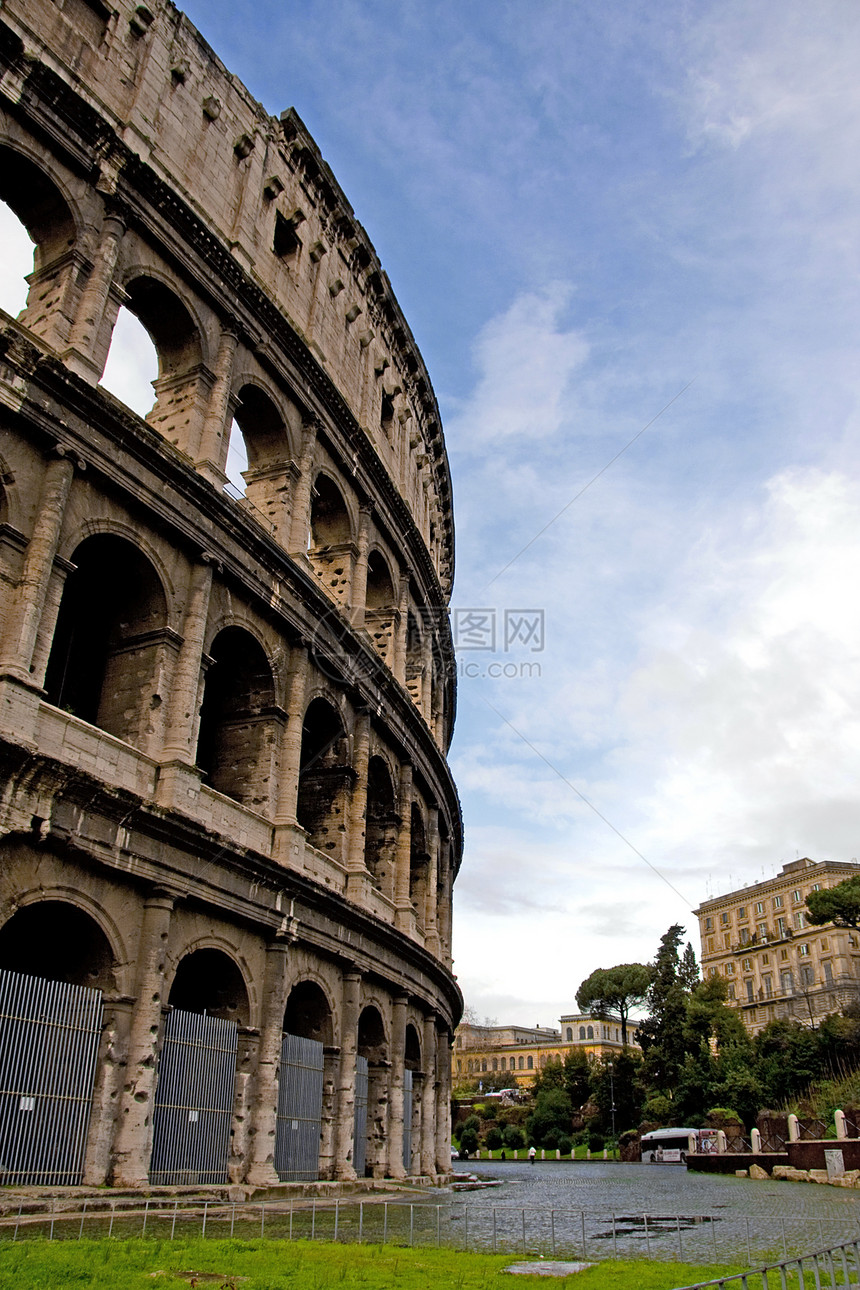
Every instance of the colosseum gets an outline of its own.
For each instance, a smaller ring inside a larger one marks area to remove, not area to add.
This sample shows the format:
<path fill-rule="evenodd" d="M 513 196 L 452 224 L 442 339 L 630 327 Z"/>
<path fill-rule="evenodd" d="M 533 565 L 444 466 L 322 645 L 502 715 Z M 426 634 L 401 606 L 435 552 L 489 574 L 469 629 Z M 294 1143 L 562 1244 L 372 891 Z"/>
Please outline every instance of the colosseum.
<path fill-rule="evenodd" d="M 451 896 L 462 847 L 459 801 L 445 760 L 454 718 L 455 678 L 447 613 L 453 570 L 452 492 L 439 414 L 425 367 L 372 244 L 296 111 L 270 117 L 168 0 L 4 0 L 0 9 L 0 195 L 35 243 L 25 308 L 0 315 L 0 834 L 0 1180 L 8 1184 L 202 1185 L 441 1175 L 449 1173 L 450 1042 L 463 1005 L 451 968 Z M 142 323 L 158 356 L 153 406 L 141 417 L 100 383 L 120 314 Z M 225 470 L 230 442 L 247 456 L 240 488 L 230 487 Z"/>

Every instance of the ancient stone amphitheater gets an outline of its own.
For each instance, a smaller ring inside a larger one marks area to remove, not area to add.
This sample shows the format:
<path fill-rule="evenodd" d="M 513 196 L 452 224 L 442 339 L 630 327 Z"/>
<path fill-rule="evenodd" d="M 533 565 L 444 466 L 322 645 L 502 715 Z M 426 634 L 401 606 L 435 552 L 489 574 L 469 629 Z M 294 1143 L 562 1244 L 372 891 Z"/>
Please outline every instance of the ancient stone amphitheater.
<path fill-rule="evenodd" d="M 447 605 L 453 571 L 452 488 L 437 407 L 425 368 L 372 245 L 295 110 L 271 118 L 224 66 L 185 17 L 164 0 L 4 0 L 0 9 L 0 194 L 36 243 L 25 309 L 0 317 L 0 1182 L 142 1186 L 439 1175 L 449 1172 L 449 1047 L 462 1002 L 450 970 L 451 894 L 461 852 L 460 808 L 446 761 L 456 701 Z M 159 356 L 151 410 L 142 418 L 100 385 L 120 309 L 136 316 Z M 247 454 L 243 489 L 229 487 L 224 469 L 231 437 Z"/>

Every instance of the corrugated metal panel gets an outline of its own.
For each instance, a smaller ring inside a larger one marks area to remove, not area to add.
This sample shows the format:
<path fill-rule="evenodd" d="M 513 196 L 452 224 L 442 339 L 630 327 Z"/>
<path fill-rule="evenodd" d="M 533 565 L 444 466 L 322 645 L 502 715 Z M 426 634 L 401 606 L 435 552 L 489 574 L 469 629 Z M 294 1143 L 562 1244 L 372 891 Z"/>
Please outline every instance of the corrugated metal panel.
<path fill-rule="evenodd" d="M 0 1182 L 6 1185 L 75 1185 L 81 1182 L 102 1017 L 102 994 L 99 990 L 36 978 L 2 969 L 0 973 Z"/>
<path fill-rule="evenodd" d="M 403 1084 L 403 1164 L 407 1174 L 411 1173 L 412 1139 L 413 1089 L 413 1074 L 411 1069 L 405 1069 Z"/>
<path fill-rule="evenodd" d="M 319 1177 L 319 1155 L 322 1109 L 324 1056 L 323 1043 L 285 1033 L 282 1044 L 274 1160 L 276 1172 L 282 1181 L 313 1181 Z"/>
<path fill-rule="evenodd" d="M 359 1054 L 356 1059 L 354 1134 L 353 1165 L 358 1177 L 363 1177 L 365 1173 L 366 1161 L 367 1131 L 368 1071 L 368 1060 Z"/>
<path fill-rule="evenodd" d="M 230 1127 L 233 1103 L 238 1031 L 236 1023 L 207 1015 L 175 1010 L 167 1015 L 156 1090 L 150 1180 L 153 1185 L 206 1184 L 226 1183 Z"/>

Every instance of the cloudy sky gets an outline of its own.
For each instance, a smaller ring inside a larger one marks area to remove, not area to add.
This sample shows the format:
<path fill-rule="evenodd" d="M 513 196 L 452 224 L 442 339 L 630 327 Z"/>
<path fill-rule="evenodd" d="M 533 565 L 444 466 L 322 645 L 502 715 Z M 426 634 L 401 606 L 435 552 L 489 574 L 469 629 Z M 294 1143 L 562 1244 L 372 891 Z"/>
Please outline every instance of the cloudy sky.
<path fill-rule="evenodd" d="M 458 547 L 455 607 L 464 647 L 453 764 L 463 802 L 467 846 L 456 898 L 455 967 L 468 1004 L 498 1021 L 553 1024 L 593 968 L 651 957 L 670 922 L 685 923 L 698 949 L 692 910 L 704 897 L 759 879 L 798 855 L 849 860 L 860 854 L 860 596 L 860 422 L 858 415 L 860 151 L 860 8 L 850 0 L 745 0 L 587 3 L 583 0 L 278 3 L 273 0 L 192 0 L 186 11 L 220 55 L 272 113 L 296 106 L 374 241 L 427 362 L 440 400 L 454 476 Z"/>

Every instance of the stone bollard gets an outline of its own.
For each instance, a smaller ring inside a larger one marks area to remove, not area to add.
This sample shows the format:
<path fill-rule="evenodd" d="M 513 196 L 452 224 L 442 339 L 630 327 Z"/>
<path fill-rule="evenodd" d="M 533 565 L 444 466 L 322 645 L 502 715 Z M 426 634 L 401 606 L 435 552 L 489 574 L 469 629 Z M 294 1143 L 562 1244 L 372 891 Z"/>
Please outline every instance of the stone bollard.
<path fill-rule="evenodd" d="M 586 1155 L 586 1159 L 590 1161 L 592 1157 L 590 1148 L 587 1148 Z"/>
<path fill-rule="evenodd" d="M 556 1159 L 559 1160 L 561 1159 L 561 1154 L 560 1149 L 556 1149 Z"/>
<path fill-rule="evenodd" d="M 841 1109 L 837 1109 L 834 1113 L 836 1136 L 837 1140 L 843 1140 L 847 1138 L 846 1123 L 846 1118 L 844 1113 Z"/>
<path fill-rule="evenodd" d="M 514 1154 L 513 1152 L 514 1160 L 518 1160 L 518 1150 L 514 1148 Z"/>
<path fill-rule="evenodd" d="M 604 1160 L 608 1160 L 608 1149 L 604 1147 L 603 1154 L 603 1158 Z"/>
<path fill-rule="evenodd" d="M 545 1150 L 541 1149 L 540 1157 L 543 1162 L 545 1159 Z"/>
<path fill-rule="evenodd" d="M 788 1128 L 789 1142 L 796 1142 L 799 1140 L 798 1117 L 794 1114 L 790 1114 L 788 1117 Z"/>
<path fill-rule="evenodd" d="M 751 1132 L 751 1149 L 753 1154 L 761 1154 L 761 1136 L 760 1132 L 757 1128 L 753 1128 Z"/>
<path fill-rule="evenodd" d="M 725 1132 L 721 1129 L 717 1131 L 717 1150 L 718 1154 L 725 1154 L 727 1150 L 727 1140 Z"/>

